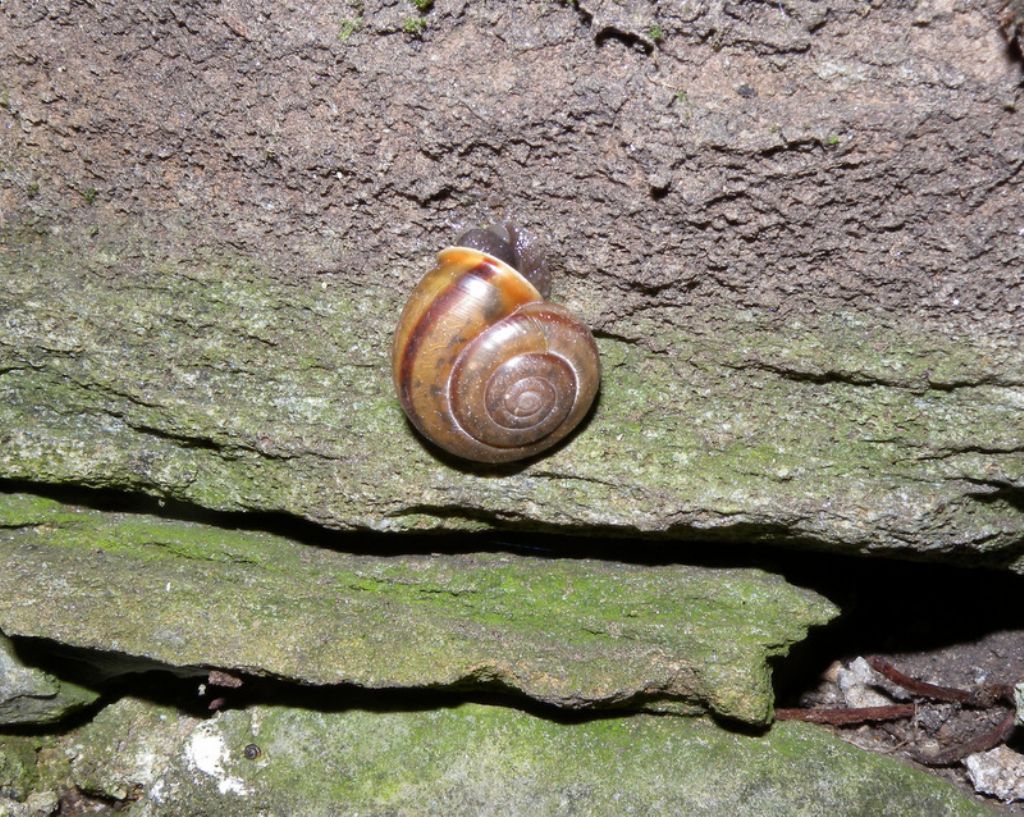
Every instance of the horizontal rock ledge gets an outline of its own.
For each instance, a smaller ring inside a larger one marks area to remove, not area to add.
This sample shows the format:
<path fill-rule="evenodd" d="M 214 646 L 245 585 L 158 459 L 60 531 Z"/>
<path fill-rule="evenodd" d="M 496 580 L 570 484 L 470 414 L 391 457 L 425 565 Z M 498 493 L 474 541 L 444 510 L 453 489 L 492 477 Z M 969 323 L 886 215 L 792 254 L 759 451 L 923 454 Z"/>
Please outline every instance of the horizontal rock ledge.
<path fill-rule="evenodd" d="M 315 286 L 279 280 L 259 259 L 221 254 L 178 262 L 129 229 L 111 227 L 104 242 L 74 236 L 14 235 L 0 263 L 0 478 L 139 490 L 216 509 L 284 511 L 335 529 L 398 531 L 506 528 L 639 534 L 674 539 L 795 541 L 841 552 L 878 552 L 1024 568 L 1024 349 L 1000 336 L 970 335 L 854 311 L 829 311 L 784 323 L 757 310 L 706 311 L 697 323 L 671 306 L 646 310 L 598 341 L 604 363 L 603 391 L 588 424 L 564 446 L 539 460 L 495 471 L 443 459 L 411 431 L 392 392 L 387 354 L 403 292 L 352 286 L 331 275 Z"/>
<path fill-rule="evenodd" d="M 772 698 L 768 661 L 838 612 L 828 600 L 758 569 L 709 569 L 682 565 L 642 566 L 586 559 L 549 559 L 503 554 L 371 556 L 336 552 L 261 532 L 233 530 L 139 514 L 121 514 L 86 509 L 27 494 L 0 494 L 0 630 L 9 635 L 47 638 L 68 645 L 147 658 L 174 667 L 207 667 L 284 678 L 310 684 L 351 684 L 372 688 L 415 687 L 504 690 L 570 709 L 619 708 L 692 713 L 706 711 L 752 723 L 765 723 L 771 718 Z"/>
<path fill-rule="evenodd" d="M 891 815 L 902 817 L 982 817 L 992 812 L 942 780 L 889 757 L 874 755 L 846 744 L 820 727 L 783 722 L 759 737 L 731 733 L 704 719 L 681 719 L 639 715 L 566 725 L 508 708 L 471 704 L 433 710 L 320 712 L 281 706 L 257 706 L 201 720 L 133 698 L 126 698 L 104 709 L 91 723 L 57 739 L 0 739 L 0 768 L 6 755 L 26 767 L 12 789 L 38 798 L 71 786 L 117 801 L 133 799 L 132 813 L 171 817 L 205 814 L 381 817 L 403 814 L 473 817 L 489 813 L 520 816 L 662 814 L 723 817 L 741 812 L 765 817 L 822 814 L 851 817 Z M 29 767 L 36 756 L 50 761 L 39 770 Z"/>

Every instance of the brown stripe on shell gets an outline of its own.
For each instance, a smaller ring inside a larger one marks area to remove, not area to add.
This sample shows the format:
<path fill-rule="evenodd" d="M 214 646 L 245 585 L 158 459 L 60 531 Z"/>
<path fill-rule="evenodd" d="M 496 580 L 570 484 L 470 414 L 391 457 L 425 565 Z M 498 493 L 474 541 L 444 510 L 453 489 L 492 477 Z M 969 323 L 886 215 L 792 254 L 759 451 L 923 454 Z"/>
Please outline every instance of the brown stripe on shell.
<path fill-rule="evenodd" d="M 401 350 L 398 368 L 398 383 L 400 384 L 402 403 L 411 407 L 413 403 L 409 393 L 412 386 L 413 372 L 413 363 L 424 340 L 439 317 L 451 308 L 463 294 L 459 287 L 459 283 L 464 275 L 475 275 L 485 282 L 497 276 L 499 271 L 492 263 L 485 259 L 456 278 L 437 297 L 410 332 L 406 340 L 406 346 Z"/>
<path fill-rule="evenodd" d="M 452 274 L 451 282 L 433 295 L 430 304 L 407 334 L 398 364 L 399 397 L 413 424 L 429 437 L 445 447 L 446 430 L 459 427 L 452 417 L 445 392 L 451 372 L 466 346 L 500 319 L 531 298 L 539 298 L 535 289 L 515 270 L 503 263 L 473 250 L 456 249 L 441 252 L 437 269 Z M 434 372 L 426 371 L 420 362 L 424 344 L 442 344 L 446 352 L 437 355 Z M 434 379 L 442 391 L 443 397 L 432 387 L 427 391 L 422 379 Z M 450 338 L 440 337 L 445 332 L 453 332 Z M 460 330 L 461 317 L 465 317 L 465 326 Z M 471 281 L 482 285 L 474 290 Z"/>

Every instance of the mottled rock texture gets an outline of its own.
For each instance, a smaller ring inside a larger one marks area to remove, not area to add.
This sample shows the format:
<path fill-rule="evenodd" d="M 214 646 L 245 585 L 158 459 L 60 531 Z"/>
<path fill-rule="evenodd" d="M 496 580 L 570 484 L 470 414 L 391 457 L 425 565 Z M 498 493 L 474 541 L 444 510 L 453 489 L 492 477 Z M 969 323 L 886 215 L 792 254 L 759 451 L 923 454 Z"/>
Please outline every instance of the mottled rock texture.
<path fill-rule="evenodd" d="M 565 448 L 528 465 L 481 471 L 444 459 L 414 436 L 393 397 L 386 356 L 396 300 L 325 281 L 317 287 L 274 281 L 269 268 L 208 258 L 193 264 L 154 258 L 141 245 L 76 252 L 54 239 L 24 240 L 15 252 L 2 255 L 8 285 L 0 294 L 0 392 L 0 474 L 27 480 L 108 486 L 153 492 L 217 509 L 286 511 L 332 527 L 385 530 L 498 527 L 646 533 L 673 538 L 793 540 L 838 549 L 930 554 L 1021 566 L 1024 389 L 1011 378 L 1024 369 L 1024 346 L 986 337 L 953 337 L 911 326 L 885 328 L 867 318 L 836 315 L 770 332 L 752 315 L 737 312 L 711 334 L 682 324 L 657 330 L 674 345 L 668 354 L 611 339 L 600 340 L 605 366 L 604 393 L 590 423 Z"/>
<path fill-rule="evenodd" d="M 441 0 L 424 12 L 396 0 L 266 7 L 32 3 L 16 0 L 0 11 L 0 477 L 142 490 L 215 508 L 282 510 L 336 528 L 389 530 L 511 527 L 658 535 L 669 539 L 784 540 L 833 549 L 933 555 L 1024 569 L 1024 315 L 1021 63 L 1002 38 L 999 2 L 638 2 L 518 3 Z M 387 360 L 394 319 L 408 290 L 457 230 L 509 212 L 546 238 L 559 272 L 554 293 L 594 326 L 605 361 L 604 391 L 588 426 L 552 456 L 504 471 L 481 471 L 444 460 L 412 434 L 392 397 Z"/>
<path fill-rule="evenodd" d="M 24 665 L 11 641 L 0 632 L 0 729 L 23 724 L 32 726 L 54 722 L 94 702 L 98 696 L 95 692 L 61 680 L 50 674 Z"/>
<path fill-rule="evenodd" d="M 759 724 L 771 718 L 772 694 L 768 661 L 837 612 L 826 599 L 760 570 L 631 565 L 607 561 L 533 558 L 504 554 L 357 556 L 256 532 L 234 531 L 135 514 L 104 514 L 25 495 L 0 495 L 0 630 L 108 653 L 129 655 L 202 676 L 204 667 L 288 679 L 307 684 L 508 691 L 567 709 L 619 708 L 715 714 Z"/>
<path fill-rule="evenodd" d="M 732 735 L 703 720 L 642 715 L 567 725 L 506 708 L 471 704 L 433 710 L 368 711 L 357 707 L 321 713 L 292 707 L 253 707 L 202 720 L 128 697 L 104 710 L 92 723 L 54 741 L 33 739 L 43 768 L 36 772 L 41 790 L 85 791 L 126 808 L 129 815 L 171 817 L 205 814 L 371 817 L 418 815 L 438 817 L 604 815 L 684 814 L 704 817 L 740 813 L 771 817 L 981 817 L 992 813 L 940 780 L 887 757 L 870 755 L 841 742 L 819 727 L 784 722 L 762 736 Z M 31 739 L 0 740 L 0 759 L 15 752 Z"/>
<path fill-rule="evenodd" d="M 0 478 L 10 492 L 44 484 L 112 489 L 122 506 L 136 492 L 220 511 L 271 512 L 282 527 L 308 522 L 344 531 L 504 530 L 610 534 L 663 539 L 667 560 L 686 558 L 687 541 L 750 542 L 989 564 L 1024 572 L 1024 109 L 1018 2 L 811 0 L 352 1 L 288 4 L 5 0 L 0 6 Z M 765 661 L 833 612 L 829 604 L 763 573 L 481 555 L 354 557 L 303 540 L 69 507 L 23 496 L 5 500 L 2 628 L 191 671 L 223 669 L 321 684 L 496 685 L 565 707 L 624 705 L 715 712 L 755 723 L 771 715 Z M 240 710 L 203 723 L 126 701 L 83 729 L 73 776 L 84 790 L 131 801 L 136 813 L 283 813 L 396 813 L 482 814 L 493 801 L 542 814 L 693 813 L 931 815 L 976 813 L 942 784 L 836 743 L 821 732 L 785 724 L 760 739 L 726 733 L 705 722 L 646 716 L 569 725 L 475 705 L 408 712 Z M 557 271 L 553 293 L 594 327 L 605 364 L 603 392 L 587 425 L 549 456 L 508 469 L 481 469 L 447 460 L 411 433 L 392 394 L 387 357 L 401 303 L 436 253 L 463 229 L 509 215 L 545 239 Z M 22 737 L 0 756 L 0 811 L 48 813 L 60 806 L 71 746 Z M 266 744 L 259 760 L 237 759 L 247 740 Z M 141 758 L 142 773 L 117 771 L 127 757 Z"/>

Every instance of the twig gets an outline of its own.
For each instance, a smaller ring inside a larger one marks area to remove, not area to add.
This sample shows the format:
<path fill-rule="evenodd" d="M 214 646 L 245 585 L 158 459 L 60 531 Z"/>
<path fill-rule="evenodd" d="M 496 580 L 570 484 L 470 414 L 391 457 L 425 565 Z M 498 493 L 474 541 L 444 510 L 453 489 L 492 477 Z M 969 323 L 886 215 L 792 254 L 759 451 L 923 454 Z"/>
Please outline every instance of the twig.
<path fill-rule="evenodd" d="M 878 656 L 869 656 L 865 659 L 873 669 L 887 679 L 913 694 L 933 700 L 959 703 L 975 708 L 988 708 L 1000 700 L 1013 704 L 1013 687 L 1008 684 L 992 684 L 982 685 L 973 690 L 964 690 L 957 688 L 937 685 L 917 680 L 899 671 L 890 663 Z"/>
<path fill-rule="evenodd" d="M 839 726 L 900 719 L 914 716 L 916 709 L 915 704 L 897 704 L 884 706 L 853 708 L 818 708 L 814 709 L 794 708 L 775 709 L 775 720 L 794 720 Z"/>
<path fill-rule="evenodd" d="M 1006 742 L 1015 729 L 1016 715 L 1013 688 L 1013 684 L 986 684 L 967 690 L 920 681 L 901 672 L 880 656 L 867 656 L 866 660 L 871 668 L 888 680 L 915 696 L 931 700 L 958 704 L 962 707 L 989 709 L 997 705 L 1009 704 L 1011 708 L 995 727 L 961 744 L 946 748 L 932 755 L 913 750 L 910 755 L 920 763 L 930 766 L 949 766 L 959 762 L 969 755 L 990 750 Z M 918 705 L 911 703 L 876 707 L 807 709 L 795 708 L 775 710 L 775 720 L 796 720 L 838 726 L 897 720 L 915 716 Z"/>
<path fill-rule="evenodd" d="M 1009 711 L 997 726 L 960 745 L 948 748 L 934 755 L 928 755 L 918 752 L 913 753 L 913 758 L 924 765 L 935 766 L 946 766 L 955 764 L 972 754 L 988 751 L 1006 742 L 1014 730 L 1016 715 L 1015 711 Z"/>

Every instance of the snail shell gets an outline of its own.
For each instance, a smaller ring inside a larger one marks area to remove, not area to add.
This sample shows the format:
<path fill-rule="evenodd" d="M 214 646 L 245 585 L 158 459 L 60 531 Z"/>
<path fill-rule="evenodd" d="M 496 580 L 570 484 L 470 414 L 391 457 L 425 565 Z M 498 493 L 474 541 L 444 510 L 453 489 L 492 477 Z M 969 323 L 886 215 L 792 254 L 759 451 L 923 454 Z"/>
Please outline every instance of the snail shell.
<path fill-rule="evenodd" d="M 393 347 L 393 376 L 399 400 L 410 421 L 425 437 L 454 455 L 479 462 L 501 463 L 530 457 L 550 447 L 567 435 L 585 416 L 599 388 L 600 366 L 597 349 L 589 329 L 560 305 L 545 301 L 538 287 L 512 265 L 525 269 L 543 290 L 547 288 L 547 272 L 522 232 L 505 225 L 487 230 L 474 230 L 460 238 L 460 245 L 440 251 L 436 265 L 414 289 L 400 319 Z"/>

